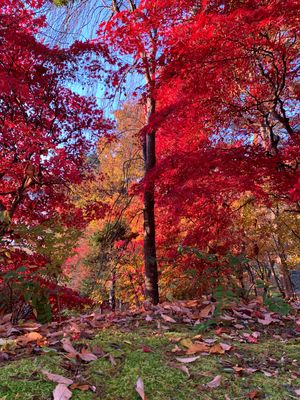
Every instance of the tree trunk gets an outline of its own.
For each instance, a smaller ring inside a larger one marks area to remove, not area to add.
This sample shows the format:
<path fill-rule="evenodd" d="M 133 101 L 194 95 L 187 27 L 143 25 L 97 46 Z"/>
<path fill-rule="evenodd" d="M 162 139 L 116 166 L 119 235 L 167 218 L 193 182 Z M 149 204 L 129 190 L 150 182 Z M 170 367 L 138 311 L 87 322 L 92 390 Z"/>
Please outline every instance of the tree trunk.
<path fill-rule="evenodd" d="M 159 303 L 158 283 L 158 274 L 156 254 L 155 216 L 155 185 L 153 181 L 147 183 L 144 192 L 144 254 L 145 276 L 145 295 L 146 299 L 151 301 L 151 303 L 155 304 Z M 145 167 L 145 178 L 151 170 L 155 167 L 156 161 L 155 136 L 155 130 L 146 133 L 143 142 L 143 147 Z M 149 98 L 147 102 L 147 118 L 146 123 L 149 123 L 151 117 L 155 111 L 155 99 Z"/>
<path fill-rule="evenodd" d="M 280 253 L 279 255 L 280 263 L 280 268 L 282 276 L 285 295 L 286 299 L 290 299 L 294 297 L 294 292 L 292 284 L 289 273 L 289 271 L 286 260 L 286 256 L 284 253 Z"/>
<path fill-rule="evenodd" d="M 116 307 L 116 271 L 114 268 L 111 275 L 111 285 L 109 291 L 109 303 L 112 310 L 113 311 L 115 311 Z"/>

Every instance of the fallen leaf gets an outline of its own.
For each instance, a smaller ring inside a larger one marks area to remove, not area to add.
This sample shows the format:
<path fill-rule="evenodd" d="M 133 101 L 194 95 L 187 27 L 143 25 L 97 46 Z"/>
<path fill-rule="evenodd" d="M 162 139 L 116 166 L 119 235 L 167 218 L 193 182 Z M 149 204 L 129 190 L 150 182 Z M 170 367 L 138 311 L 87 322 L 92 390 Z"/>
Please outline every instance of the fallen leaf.
<path fill-rule="evenodd" d="M 93 347 L 92 348 L 92 353 L 99 357 L 103 357 L 105 354 L 104 350 L 100 347 L 99 346 L 95 346 Z"/>
<path fill-rule="evenodd" d="M 214 311 L 214 308 L 212 304 L 209 304 L 201 310 L 200 311 L 198 315 L 198 318 L 207 318 L 209 315 L 210 314 Z"/>
<path fill-rule="evenodd" d="M 175 345 L 174 348 L 172 348 L 171 352 L 175 353 L 178 352 L 182 352 L 183 350 L 177 345 Z"/>
<path fill-rule="evenodd" d="M 176 360 L 183 363 L 191 363 L 195 361 L 201 357 L 199 356 L 195 356 L 195 357 L 179 358 L 177 356 Z"/>
<path fill-rule="evenodd" d="M 205 352 L 209 352 L 210 350 L 210 349 L 206 344 L 200 343 L 195 343 L 191 345 L 186 352 L 186 354 L 193 354 L 201 352 L 201 353 Z"/>
<path fill-rule="evenodd" d="M 263 319 L 258 318 L 257 321 L 261 324 L 265 326 L 267 326 L 271 324 L 271 323 L 275 321 L 274 320 L 271 316 L 271 314 L 265 314 Z"/>
<path fill-rule="evenodd" d="M 90 385 L 86 384 L 81 384 L 75 383 L 71 385 L 70 388 L 71 389 L 73 390 L 76 389 L 83 391 L 87 391 L 91 389 Z"/>
<path fill-rule="evenodd" d="M 189 377 L 190 377 L 190 374 L 188 369 L 186 365 L 179 365 L 178 368 L 182 371 Z"/>
<path fill-rule="evenodd" d="M 190 339 L 182 339 L 180 342 L 181 345 L 187 348 L 191 347 L 193 344 L 192 340 Z"/>
<path fill-rule="evenodd" d="M 220 375 L 217 375 L 213 380 L 206 384 L 206 386 L 212 389 L 215 388 L 219 387 L 221 383 L 221 379 L 222 379 Z"/>
<path fill-rule="evenodd" d="M 142 400 L 146 400 L 144 389 L 144 383 L 141 377 L 139 377 L 136 383 L 136 387 L 135 388 L 137 393 L 138 393 Z"/>
<path fill-rule="evenodd" d="M 109 359 L 112 365 L 115 366 L 117 365 L 117 362 L 116 362 L 114 357 L 110 354 L 109 357 Z"/>
<path fill-rule="evenodd" d="M 71 354 L 74 355 L 78 354 L 78 353 L 75 349 L 71 343 L 70 339 L 69 338 L 65 338 L 61 340 L 62 346 L 63 348 L 66 352 Z"/>
<path fill-rule="evenodd" d="M 65 384 L 58 384 L 55 388 L 53 392 L 53 400 L 68 400 L 72 397 L 72 393 Z"/>
<path fill-rule="evenodd" d="M 257 338 L 256 338 L 251 335 L 247 338 L 247 341 L 250 343 L 256 343 L 254 344 L 258 343 L 258 342 Z"/>
<path fill-rule="evenodd" d="M 192 338 L 195 340 L 202 340 L 202 335 L 201 334 L 198 334 Z"/>
<path fill-rule="evenodd" d="M 143 352 L 147 353 L 151 353 L 153 351 L 147 346 L 142 346 L 142 348 Z"/>
<path fill-rule="evenodd" d="M 224 343 L 220 343 L 221 348 L 225 351 L 230 351 L 232 348 L 232 346 L 228 344 Z"/>
<path fill-rule="evenodd" d="M 27 343 L 39 341 L 39 340 L 43 339 L 43 337 L 40 333 L 36 332 L 30 332 L 26 334 L 18 337 L 16 340 L 18 344 L 26 345 Z"/>
<path fill-rule="evenodd" d="M 248 393 L 247 394 L 248 398 L 251 399 L 251 400 L 260 398 L 261 392 L 257 390 L 254 390 Z"/>
<path fill-rule="evenodd" d="M 78 352 L 79 357 L 84 361 L 89 362 L 94 361 L 98 359 L 96 355 L 92 353 L 88 350 L 84 348 L 83 348 L 79 354 Z"/>
<path fill-rule="evenodd" d="M 222 315 L 218 318 L 221 320 L 224 321 L 228 321 L 232 322 L 230 321 L 235 321 L 235 318 L 232 317 L 226 314 Z"/>
<path fill-rule="evenodd" d="M 213 345 L 209 350 L 210 353 L 213 354 L 224 354 L 225 352 L 225 351 L 221 346 L 221 345 L 217 343 L 218 344 Z"/>
<path fill-rule="evenodd" d="M 273 377 L 275 374 L 265 370 L 260 371 L 267 377 Z"/>
<path fill-rule="evenodd" d="M 237 329 L 244 329 L 245 327 L 245 326 L 240 324 L 236 324 L 233 326 Z"/>
<path fill-rule="evenodd" d="M 176 323 L 176 320 L 175 320 L 167 315 L 163 314 L 161 314 L 161 316 L 166 322 L 175 323 Z"/>
<path fill-rule="evenodd" d="M 253 368 L 248 367 L 250 368 L 245 368 L 245 372 L 248 374 L 252 374 L 260 370 Z"/>
<path fill-rule="evenodd" d="M 69 379 L 57 374 L 50 373 L 49 371 L 45 370 L 41 370 L 41 373 L 47 377 L 50 381 L 60 384 L 70 385 L 73 384 L 73 380 Z"/>
<path fill-rule="evenodd" d="M 207 339 L 203 339 L 203 343 L 204 342 L 208 344 L 212 344 L 216 342 L 217 340 L 218 339 L 209 338 L 205 338 Z"/>
<path fill-rule="evenodd" d="M 297 394 L 299 397 L 300 395 L 300 389 L 296 389 L 294 390 L 295 394 Z"/>

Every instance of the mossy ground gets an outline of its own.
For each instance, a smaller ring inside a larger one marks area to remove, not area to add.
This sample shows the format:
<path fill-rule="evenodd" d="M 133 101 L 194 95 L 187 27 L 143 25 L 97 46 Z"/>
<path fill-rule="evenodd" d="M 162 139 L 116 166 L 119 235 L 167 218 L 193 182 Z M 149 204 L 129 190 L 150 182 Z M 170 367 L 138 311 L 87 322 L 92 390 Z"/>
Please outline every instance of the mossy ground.
<path fill-rule="evenodd" d="M 217 400 L 226 399 L 226 394 L 230 400 L 248 399 L 250 392 L 257 391 L 261 398 L 276 400 L 285 400 L 297 398 L 293 389 L 300 386 L 300 381 L 298 377 L 300 361 L 300 340 L 296 339 L 288 341 L 269 339 L 262 340 L 257 344 L 234 342 L 234 348 L 227 355 L 212 355 L 202 356 L 196 361 L 187 365 L 191 375 L 190 378 L 182 371 L 174 366 L 176 355 L 171 351 L 175 344 L 169 339 L 180 338 L 192 338 L 196 333 L 191 329 L 181 326 L 172 327 L 172 331 L 162 332 L 142 326 L 130 331 L 115 328 L 99 331 L 93 340 L 82 340 L 77 342 L 100 347 L 107 353 L 113 356 L 113 365 L 109 357 L 103 357 L 81 367 L 79 372 L 87 382 L 97 388 L 96 393 L 74 390 L 72 399 L 83 400 L 95 399 L 110 400 L 140 400 L 134 388 L 138 377 L 142 377 L 145 385 L 145 392 L 148 400 Z M 21 360 L 3 363 L 0 367 L 0 400 L 25 400 L 29 399 L 42 400 L 51 399 L 54 383 L 47 382 L 40 372 L 43 369 L 74 379 L 74 373 L 66 369 L 64 356 L 54 351 L 37 356 L 25 358 Z M 272 371 L 272 367 L 280 372 L 274 377 L 265 376 L 262 372 L 256 372 L 250 375 L 238 376 L 232 368 L 235 364 Z M 216 389 L 205 389 L 205 385 L 217 375 L 222 375 L 222 384 Z M 213 332 L 208 332 L 205 336 L 214 338 Z"/>

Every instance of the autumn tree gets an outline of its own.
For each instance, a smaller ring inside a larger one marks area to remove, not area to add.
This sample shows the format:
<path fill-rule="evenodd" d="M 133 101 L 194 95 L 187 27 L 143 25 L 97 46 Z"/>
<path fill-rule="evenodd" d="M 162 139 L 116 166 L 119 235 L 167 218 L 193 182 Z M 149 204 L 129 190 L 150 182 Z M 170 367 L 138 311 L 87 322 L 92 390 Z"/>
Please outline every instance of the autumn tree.
<path fill-rule="evenodd" d="M 143 177 L 143 160 L 139 132 L 144 123 L 144 116 L 142 108 L 139 104 L 132 102 L 126 102 L 120 109 L 115 112 L 116 126 L 113 137 L 107 138 L 100 138 L 97 145 L 97 162 L 94 162 L 92 179 L 83 181 L 81 185 L 76 187 L 75 193 L 76 205 L 90 211 L 90 215 L 92 219 L 84 234 L 75 250 L 76 255 L 68 259 L 65 265 L 67 272 L 71 279 L 70 284 L 80 288 L 98 301 L 105 299 L 108 294 L 108 286 L 117 286 L 117 294 L 118 298 L 125 293 L 125 286 L 128 290 L 122 300 L 126 302 L 133 297 L 134 303 L 138 301 L 136 295 L 134 277 L 139 281 L 143 272 L 143 267 L 141 261 L 140 247 L 137 243 L 142 232 L 142 204 L 139 191 L 133 189 Z M 85 280 L 84 287 L 77 284 L 78 270 L 84 270 Z M 100 204 L 102 205 L 103 215 L 91 211 Z M 122 235 L 118 234 L 118 228 L 120 224 L 126 227 L 126 232 Z M 140 282 L 137 283 L 140 291 Z"/>
<path fill-rule="evenodd" d="M 81 210 L 75 207 L 71 197 L 72 186 L 81 182 L 85 173 L 84 160 L 93 142 L 110 128 L 110 124 L 106 122 L 94 98 L 81 96 L 70 89 L 69 82 L 76 77 L 76 63 L 80 63 L 84 49 L 75 45 L 70 49 L 50 48 L 38 39 L 39 32 L 45 25 L 45 17 L 38 16 L 42 2 L 30 1 L 5 1 L 0 5 L 0 34 L 1 38 L 0 49 L 1 58 L 0 69 L 1 100 L 0 105 L 0 229 L 1 251 L 0 268 L 2 272 L 21 266 L 29 267 L 27 276 L 30 277 L 30 265 L 40 266 L 48 262 L 54 255 L 55 251 L 47 255 L 40 240 L 59 235 L 58 225 L 61 225 L 61 233 L 68 231 L 68 227 L 80 227 L 84 225 Z M 34 229 L 41 230 L 33 245 Z M 56 262 L 62 262 L 64 257 L 58 252 Z M 58 223 L 57 227 L 49 227 L 54 221 Z"/>

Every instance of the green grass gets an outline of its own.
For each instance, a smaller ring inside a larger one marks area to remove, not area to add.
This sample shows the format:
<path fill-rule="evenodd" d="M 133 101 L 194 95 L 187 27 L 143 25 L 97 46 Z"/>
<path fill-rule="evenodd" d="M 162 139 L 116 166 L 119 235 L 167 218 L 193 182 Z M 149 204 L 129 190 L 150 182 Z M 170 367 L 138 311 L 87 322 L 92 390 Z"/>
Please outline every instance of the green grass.
<path fill-rule="evenodd" d="M 147 400 L 224 400 L 226 393 L 231 400 L 248 399 L 248 393 L 254 390 L 260 391 L 263 398 L 273 400 L 285 400 L 297 398 L 292 388 L 300 388 L 300 382 L 295 373 L 299 371 L 300 357 L 300 341 L 294 339 L 290 341 L 266 340 L 256 344 L 233 342 L 234 347 L 229 354 L 201 356 L 197 361 L 188 365 L 191 376 L 189 377 L 182 371 L 176 367 L 175 354 L 170 351 L 175 346 L 169 338 L 192 338 L 196 333 L 183 326 L 176 326 L 176 331 L 160 333 L 149 328 L 139 327 L 134 332 L 111 329 L 100 331 L 93 340 L 80 340 L 78 346 L 82 343 L 100 347 L 113 356 L 116 365 L 112 365 L 108 357 L 103 357 L 88 364 L 81 365 L 77 373 L 82 374 L 82 380 L 97 387 L 96 393 L 74 390 L 72 399 L 83 400 L 95 399 L 108 400 L 140 400 L 135 390 L 135 384 L 139 376 L 143 378 Z M 63 356 L 54 352 L 17 361 L 3 363 L 0 368 L 0 400 L 28 400 L 26 399 L 43 400 L 51 399 L 51 393 L 56 385 L 46 381 L 39 371 L 43 368 L 76 380 L 73 373 L 64 368 L 65 360 Z M 272 361 L 279 373 L 276 377 L 266 377 L 260 372 L 245 376 L 238 376 L 231 367 L 237 365 L 255 368 L 260 367 L 268 371 L 272 370 Z M 212 390 L 207 390 L 204 385 L 213 379 L 217 374 L 222 376 L 222 386 Z M 142 351 L 145 346 L 151 349 L 151 352 Z M 213 337 L 213 332 L 207 332 L 207 337 Z"/>

